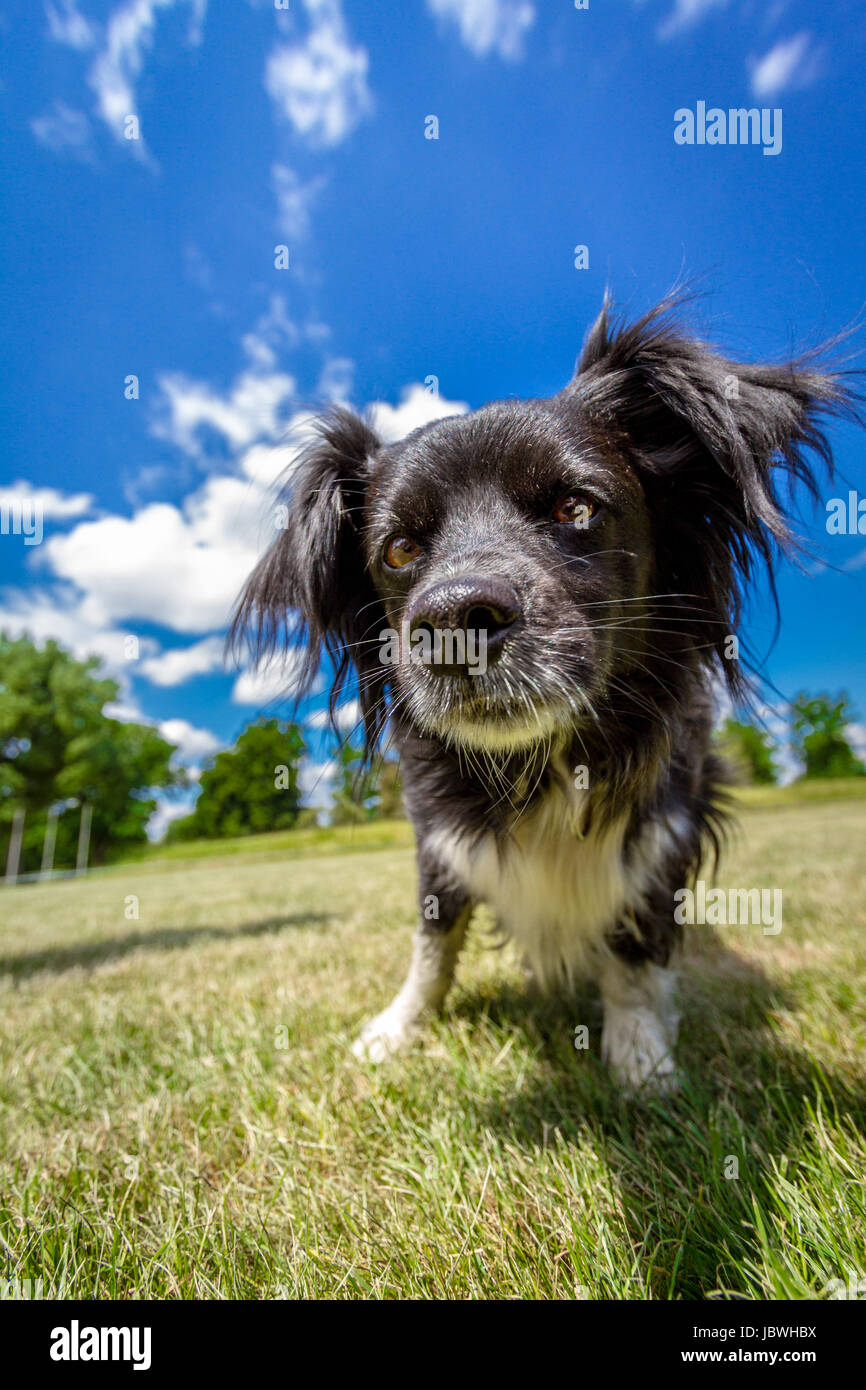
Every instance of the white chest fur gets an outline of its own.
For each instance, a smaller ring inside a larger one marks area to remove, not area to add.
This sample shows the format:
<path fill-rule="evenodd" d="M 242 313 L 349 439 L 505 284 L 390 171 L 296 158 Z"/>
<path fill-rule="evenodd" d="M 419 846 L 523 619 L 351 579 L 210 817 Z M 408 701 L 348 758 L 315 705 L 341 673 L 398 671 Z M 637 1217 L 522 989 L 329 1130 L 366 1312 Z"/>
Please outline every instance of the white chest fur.
<path fill-rule="evenodd" d="M 438 833 L 434 842 L 438 854 L 475 900 L 486 902 L 493 909 L 500 926 L 524 954 L 538 983 L 545 988 L 596 972 L 603 954 L 606 931 L 640 907 L 657 856 L 648 851 L 658 846 L 658 835 L 649 835 L 626 857 L 622 850 L 628 815 L 580 835 L 583 794 L 555 788 L 525 817 L 517 820 L 511 839 L 497 843 L 492 834 L 474 842 L 455 834 Z"/>

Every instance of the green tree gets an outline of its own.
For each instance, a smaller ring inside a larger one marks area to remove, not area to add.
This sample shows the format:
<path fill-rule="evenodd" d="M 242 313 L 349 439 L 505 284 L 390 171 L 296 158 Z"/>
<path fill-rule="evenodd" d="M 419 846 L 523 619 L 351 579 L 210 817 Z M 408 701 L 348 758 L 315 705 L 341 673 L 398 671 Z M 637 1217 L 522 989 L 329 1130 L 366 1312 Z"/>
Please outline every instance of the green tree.
<path fill-rule="evenodd" d="M 361 751 L 346 743 L 341 746 L 336 756 L 338 771 L 334 789 L 330 821 L 333 825 L 354 823 L 379 818 L 403 817 L 402 784 L 399 763 L 395 758 L 380 758 L 371 766 L 365 765 Z"/>
<path fill-rule="evenodd" d="M 347 742 L 341 745 L 336 755 L 337 769 L 330 819 L 332 825 L 351 824 L 372 819 L 376 815 L 377 796 L 376 778 L 372 769 L 364 765 L 362 752 Z"/>
<path fill-rule="evenodd" d="M 377 780 L 377 792 L 376 815 L 384 819 L 403 818 L 405 814 L 403 802 L 403 791 L 401 771 L 399 761 L 395 758 L 388 758 L 382 761 Z"/>
<path fill-rule="evenodd" d="M 114 681 L 95 677 L 100 662 L 95 657 L 79 662 L 52 640 L 39 649 L 26 636 L 13 640 L 0 633 L 0 794 L 29 810 L 46 807 L 64 795 L 59 781 L 75 781 L 76 767 L 70 757 L 70 746 L 75 739 L 82 753 L 87 739 L 97 734 L 103 720 L 102 707 L 117 697 L 118 687 Z"/>
<path fill-rule="evenodd" d="M 201 791 L 192 815 L 173 822 L 167 836 L 171 841 L 198 838 L 221 838 L 289 828 L 297 822 L 300 807 L 299 766 L 306 749 L 298 724 L 271 719 L 250 724 L 241 734 L 232 749 L 217 754 L 201 776 Z"/>
<path fill-rule="evenodd" d="M 98 658 L 78 661 L 52 640 L 39 647 L 28 638 L 11 639 L 0 633 L 0 831 L 5 842 L 15 807 L 25 808 L 21 872 L 39 869 L 48 808 L 66 800 L 68 806 L 58 820 L 54 865 L 67 867 L 75 862 L 81 802 L 91 806 L 90 862 L 118 857 L 129 846 L 146 840 L 146 824 L 156 806 L 153 790 L 184 785 L 185 771 L 170 764 L 175 748 L 149 726 L 122 722 L 105 716 L 103 707 L 118 696 L 117 682 L 97 676 Z"/>
<path fill-rule="evenodd" d="M 839 778 L 866 775 L 866 766 L 856 755 L 846 735 L 853 718 L 848 695 L 841 691 L 835 699 L 823 693 L 811 698 L 807 693 L 800 693 L 791 706 L 791 747 L 796 756 L 804 765 L 803 778 Z"/>
<path fill-rule="evenodd" d="M 778 779 L 778 771 L 774 759 L 774 747 L 772 739 L 766 730 L 752 723 L 727 717 L 716 735 L 717 745 L 742 782 L 758 784 L 775 784 Z"/>

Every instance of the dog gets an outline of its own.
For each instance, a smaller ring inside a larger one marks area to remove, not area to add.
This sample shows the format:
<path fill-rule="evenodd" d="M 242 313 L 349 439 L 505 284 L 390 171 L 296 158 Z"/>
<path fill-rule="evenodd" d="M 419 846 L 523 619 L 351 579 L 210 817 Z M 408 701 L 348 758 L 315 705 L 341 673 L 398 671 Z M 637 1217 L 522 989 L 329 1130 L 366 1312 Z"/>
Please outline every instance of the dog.
<path fill-rule="evenodd" d="M 399 443 L 384 444 L 365 420 L 342 407 L 328 412 L 290 478 L 285 526 L 252 575 L 235 612 L 232 641 L 247 641 L 258 658 L 284 644 L 304 644 L 299 691 L 309 691 L 326 653 L 334 666 L 330 711 L 356 682 L 368 752 L 379 746 L 386 724 L 401 758 L 405 800 L 416 837 L 420 911 L 408 976 L 393 1002 L 364 1027 L 354 1051 L 377 1062 L 406 1047 L 446 998 L 475 903 L 485 901 L 522 952 L 528 974 L 544 990 L 594 978 L 603 1002 L 602 1058 L 625 1088 L 676 1086 L 673 980 L 678 938 L 673 896 L 720 847 L 726 824 L 725 771 L 710 743 L 718 688 L 742 699 L 751 679 L 732 655 L 742 600 L 754 571 L 795 545 L 789 520 L 791 483 L 800 481 L 816 496 L 819 465 L 833 471 L 826 419 L 851 412 L 851 397 L 839 374 L 818 368 L 815 355 L 774 366 L 730 361 L 681 327 L 681 298 L 670 298 L 631 325 L 616 317 L 607 296 L 568 385 L 550 399 L 504 400 L 420 427 Z"/>

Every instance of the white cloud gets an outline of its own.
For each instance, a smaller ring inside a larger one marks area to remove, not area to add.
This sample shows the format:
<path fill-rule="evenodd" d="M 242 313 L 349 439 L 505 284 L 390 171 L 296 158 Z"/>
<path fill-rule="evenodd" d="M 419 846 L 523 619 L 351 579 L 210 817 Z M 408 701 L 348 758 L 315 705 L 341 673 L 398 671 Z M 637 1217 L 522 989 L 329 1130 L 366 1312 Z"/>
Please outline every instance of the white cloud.
<path fill-rule="evenodd" d="M 339 0 L 303 0 L 311 23 L 306 37 L 301 43 L 280 43 L 270 52 L 265 69 L 265 88 L 279 112 L 311 147 L 334 147 L 347 137 L 373 106 L 367 82 L 369 59 L 365 48 L 351 45 Z"/>
<path fill-rule="evenodd" d="M 266 489 L 272 489 L 286 472 L 300 451 L 299 433 L 297 424 L 290 423 L 286 434 L 297 441 L 277 444 L 255 444 L 242 457 L 240 461 L 242 470 L 246 476 Z M 303 422 L 312 421 L 316 417 L 310 412 L 303 412 Z"/>
<path fill-rule="evenodd" d="M 272 166 L 272 184 L 277 203 L 277 219 L 280 232 L 292 242 L 303 240 L 310 234 L 310 212 L 315 199 L 328 182 L 323 175 L 318 175 L 304 182 L 294 170 L 284 164 L 277 163 Z"/>
<path fill-rule="evenodd" d="M 301 340 L 302 333 L 297 325 L 289 316 L 284 296 L 275 292 L 270 298 L 268 309 L 256 322 L 252 330 L 242 337 L 242 346 L 253 368 L 263 372 L 273 370 L 277 365 L 279 353 L 296 347 Z"/>
<path fill-rule="evenodd" d="M 338 730 L 351 733 L 361 721 L 361 713 L 360 704 L 356 699 L 342 704 L 336 710 L 336 722 Z M 323 709 L 312 713 L 305 722 L 310 729 L 325 729 L 330 728 L 330 722 L 327 710 Z"/>
<path fill-rule="evenodd" d="M 262 550 L 259 533 L 265 499 L 260 488 L 234 477 L 215 477 L 184 501 L 181 508 L 161 502 L 146 506 L 129 518 L 114 516 L 80 524 L 67 535 L 50 537 L 41 548 L 41 556 L 61 579 L 76 585 L 85 595 L 84 608 L 93 623 L 139 619 L 182 632 L 209 632 L 226 627 L 236 596 Z"/>
<path fill-rule="evenodd" d="M 298 783 L 305 805 L 315 808 L 324 809 L 330 806 L 332 799 L 332 783 L 337 771 L 337 764 L 332 760 L 316 763 L 309 759 L 301 761 L 298 773 Z"/>
<path fill-rule="evenodd" d="M 789 39 L 780 41 L 762 58 L 752 65 L 751 83 L 753 95 L 758 99 L 775 97 L 787 89 L 802 89 L 813 84 L 820 75 L 823 61 L 822 51 L 813 47 L 813 40 L 810 33 L 803 31 Z"/>
<path fill-rule="evenodd" d="M 155 728 L 164 740 L 176 747 L 171 759 L 184 765 L 188 773 L 198 779 L 201 770 L 195 765 L 199 760 L 210 756 L 224 746 L 221 740 L 209 730 L 195 726 L 188 720 L 181 718 L 172 718 L 162 721 L 154 719 L 144 713 L 134 698 L 128 697 L 105 705 L 103 711 L 106 716 L 125 723 L 135 723 Z"/>
<path fill-rule="evenodd" d="M 46 0 L 45 9 L 49 27 L 49 35 L 52 40 L 77 50 L 82 51 L 92 48 L 96 41 L 97 33 L 96 27 L 78 10 L 76 0 L 57 0 L 56 4 Z"/>
<path fill-rule="evenodd" d="M 304 655 L 303 649 L 291 648 L 284 652 L 263 660 L 259 665 L 240 673 L 235 681 L 231 697 L 233 703 L 261 707 L 294 695 Z"/>
<path fill-rule="evenodd" d="M 862 723 L 852 723 L 847 728 L 845 732 L 849 742 L 857 756 L 862 760 L 866 761 L 866 724 Z"/>
<path fill-rule="evenodd" d="M 329 401 L 345 405 L 351 398 L 355 364 L 350 358 L 331 358 L 324 364 L 316 390 L 317 396 Z"/>
<path fill-rule="evenodd" d="M 675 0 L 673 10 L 660 26 L 658 32 L 660 39 L 667 39 L 695 26 L 713 10 L 727 6 L 727 0 Z"/>
<path fill-rule="evenodd" d="M 462 43 L 476 56 L 482 57 L 493 51 L 505 60 L 518 60 L 523 54 L 523 43 L 526 32 L 532 27 L 536 16 L 534 5 L 528 0 L 427 0 L 428 9 L 438 19 L 453 22 L 458 26 Z"/>
<path fill-rule="evenodd" d="M 470 407 L 465 402 L 451 401 L 430 392 L 418 382 L 404 388 L 398 407 L 385 402 L 374 402 L 370 408 L 372 426 L 386 443 L 396 442 L 414 430 L 436 420 L 466 413 Z"/>
<path fill-rule="evenodd" d="M 141 664 L 140 671 L 153 683 L 162 687 L 178 686 L 195 676 L 209 673 L 223 668 L 224 646 L 222 637 L 210 637 L 186 647 L 172 649 L 146 659 Z"/>
<path fill-rule="evenodd" d="M 39 645 L 52 638 L 71 651 L 79 661 L 93 655 L 99 657 L 105 672 L 113 676 L 125 689 L 132 667 L 127 655 L 127 639 L 135 634 L 123 631 L 94 617 L 78 593 L 68 586 L 56 586 L 51 590 L 7 591 L 0 606 L 0 629 L 12 637 L 27 635 Z M 139 639 L 139 655 L 149 655 L 157 651 L 157 644 L 152 638 Z"/>
<path fill-rule="evenodd" d="M 186 796 L 176 797 L 172 801 L 162 797 L 157 797 L 157 805 L 146 826 L 147 837 L 153 843 L 161 841 L 164 837 L 170 823 L 191 813 L 194 806 L 195 790 L 191 790 Z"/>
<path fill-rule="evenodd" d="M 23 506 L 38 513 L 45 519 L 64 520 L 81 516 L 92 510 L 94 500 L 93 495 L 84 493 L 68 494 L 51 487 L 39 487 L 22 480 L 6 486 L 0 486 L 0 508 Z"/>
<path fill-rule="evenodd" d="M 840 565 L 841 569 L 847 572 L 855 571 L 866 565 L 866 549 L 858 552 Z"/>
<path fill-rule="evenodd" d="M 177 747 L 177 758 L 183 762 L 194 762 L 210 756 L 223 746 L 221 740 L 209 730 L 197 727 L 182 718 L 173 718 L 161 722 L 157 725 L 160 734 L 165 740 Z"/>
<path fill-rule="evenodd" d="M 93 153 L 90 123 L 85 114 L 68 106 L 60 100 L 55 100 L 53 110 L 30 121 L 30 127 L 37 141 L 57 155 L 69 154 L 85 162 L 93 160 Z"/>
<path fill-rule="evenodd" d="M 158 11 L 173 8 L 178 3 L 189 4 L 191 9 L 189 37 L 191 44 L 200 42 L 207 0 L 128 0 L 110 15 L 105 28 L 103 42 L 88 75 L 88 84 L 96 95 L 98 113 L 117 139 L 128 145 L 135 156 L 145 161 L 150 161 L 143 138 L 126 140 L 124 132 L 124 123 L 129 115 L 139 115 L 135 84 L 143 68 L 146 55 L 152 47 Z"/>
<path fill-rule="evenodd" d="M 205 451 L 200 433 L 203 427 L 209 427 L 221 435 L 234 450 L 241 450 L 262 437 L 273 437 L 284 427 L 288 408 L 296 393 L 296 380 L 286 373 L 246 370 L 238 376 L 227 395 L 219 395 L 205 382 L 190 379 L 181 373 L 164 374 L 159 379 L 162 398 L 151 430 L 156 436 L 168 440 L 192 457 L 202 459 Z"/>

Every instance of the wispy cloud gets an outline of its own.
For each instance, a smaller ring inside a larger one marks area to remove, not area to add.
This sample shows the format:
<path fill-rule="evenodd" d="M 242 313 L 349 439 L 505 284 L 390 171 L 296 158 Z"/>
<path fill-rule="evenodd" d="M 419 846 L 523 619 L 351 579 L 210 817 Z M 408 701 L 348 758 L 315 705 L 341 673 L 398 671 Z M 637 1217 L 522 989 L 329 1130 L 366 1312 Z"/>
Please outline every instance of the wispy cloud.
<path fill-rule="evenodd" d="M 215 753 L 221 746 L 220 740 L 209 730 L 195 726 L 184 718 L 172 718 L 158 724 L 159 733 L 170 743 L 174 744 L 178 749 L 178 756 L 181 761 L 196 762 Z"/>
<path fill-rule="evenodd" d="M 351 42 L 339 0 L 302 0 L 311 24 L 306 37 L 299 43 L 280 43 L 270 52 L 265 69 L 265 88 L 279 113 L 305 142 L 315 148 L 333 147 L 342 142 L 372 109 L 372 100 L 367 81 L 369 59 L 366 49 Z"/>
<path fill-rule="evenodd" d="M 317 175 L 305 182 L 294 170 L 282 163 L 275 163 L 272 169 L 272 183 L 277 204 L 277 221 L 280 232 L 291 244 L 303 240 L 310 234 L 310 214 L 313 203 L 327 182 L 323 175 Z"/>
<path fill-rule="evenodd" d="M 95 46 L 98 28 L 78 10 L 76 0 L 57 0 L 53 3 L 46 0 L 45 10 L 50 38 L 56 42 L 80 51 L 84 51 Z"/>
<path fill-rule="evenodd" d="M 751 82 L 753 95 L 758 99 L 775 97 L 786 90 L 797 90 L 809 87 L 820 77 L 824 64 L 824 51 L 814 43 L 812 35 L 805 30 L 788 39 L 779 41 L 760 60 L 753 60 Z"/>
<path fill-rule="evenodd" d="M 57 155 L 70 155 L 85 162 L 92 162 L 94 155 L 90 122 L 85 114 L 68 106 L 60 100 L 55 100 L 53 110 L 31 120 L 30 127 L 37 141 Z"/>
<path fill-rule="evenodd" d="M 136 94 L 136 82 L 143 68 L 145 59 L 153 44 L 158 11 L 173 9 L 178 3 L 190 7 L 189 42 L 199 43 L 208 0 L 128 0 L 110 15 L 96 56 L 88 74 L 88 83 L 96 96 L 98 113 L 117 140 L 128 144 L 133 154 L 144 162 L 153 163 L 143 138 L 127 139 L 127 121 L 130 116 L 140 116 Z"/>
<path fill-rule="evenodd" d="M 44 519 L 61 520 L 80 517 L 93 510 L 94 496 L 88 493 L 69 494 L 50 487 L 38 487 L 26 481 L 20 480 L 12 484 L 0 486 L 0 507 L 26 506 L 30 510 L 36 509 Z"/>
<path fill-rule="evenodd" d="M 671 38 L 699 24 L 711 11 L 726 7 L 728 0 L 675 0 L 674 8 L 659 27 L 658 34 L 661 39 Z"/>
<path fill-rule="evenodd" d="M 339 705 L 335 711 L 335 720 L 338 730 L 343 733 L 352 733 L 360 723 L 362 718 L 360 703 L 356 700 L 350 700 Z M 330 717 L 327 709 L 321 709 L 312 713 L 305 722 L 310 729 L 323 730 L 330 728 Z"/>
<path fill-rule="evenodd" d="M 152 683 L 161 687 L 177 686 L 196 676 L 209 674 L 222 668 L 224 655 L 224 640 L 219 637 L 210 637 L 186 647 L 175 648 L 141 661 L 141 671 Z"/>
<path fill-rule="evenodd" d="M 523 56 L 525 36 L 537 17 L 532 0 L 427 0 L 427 8 L 437 19 L 457 25 L 461 41 L 470 52 L 479 57 L 494 53 L 506 60 L 515 61 Z"/>
<path fill-rule="evenodd" d="M 233 703 L 261 708 L 274 702 L 294 695 L 305 656 L 305 650 L 301 648 L 290 648 L 284 652 L 264 660 L 257 666 L 239 674 L 233 686 L 231 698 Z M 316 688 L 321 688 L 321 679 Z"/>

